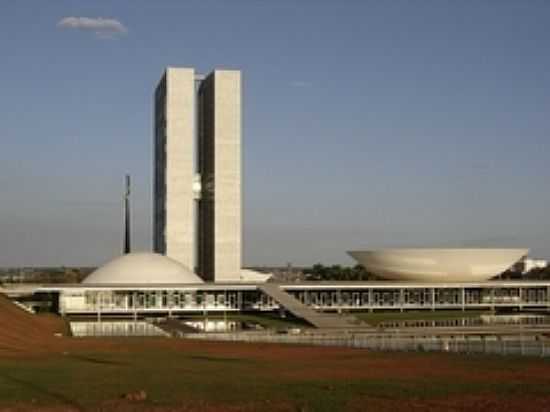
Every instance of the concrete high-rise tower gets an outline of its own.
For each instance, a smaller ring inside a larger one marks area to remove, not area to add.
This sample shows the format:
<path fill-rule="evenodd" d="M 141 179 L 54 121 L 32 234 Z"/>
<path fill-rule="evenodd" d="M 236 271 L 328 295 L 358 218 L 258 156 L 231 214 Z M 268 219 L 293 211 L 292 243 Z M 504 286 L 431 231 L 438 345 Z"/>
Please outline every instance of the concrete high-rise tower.
<path fill-rule="evenodd" d="M 194 249 L 193 182 L 194 170 L 193 161 L 194 155 L 196 108 L 195 73 L 193 69 L 183 68 L 167 68 L 155 92 L 154 135 L 154 164 L 153 231 L 154 235 L 153 244 L 154 251 L 168 256 L 180 262 L 192 270 L 194 266 Z"/>
<path fill-rule="evenodd" d="M 197 75 L 192 68 L 167 68 L 155 92 L 154 233 L 154 250 L 177 260 L 196 271 L 206 281 L 234 281 L 240 279 L 241 265 L 241 76 L 239 71 L 227 70 L 216 70 L 206 76 Z"/>
<path fill-rule="evenodd" d="M 227 281 L 239 279 L 241 267 L 241 81 L 240 72 L 236 71 L 216 70 L 205 78 L 199 86 L 199 171 L 201 175 L 202 196 L 199 202 L 199 272 L 205 280 Z"/>

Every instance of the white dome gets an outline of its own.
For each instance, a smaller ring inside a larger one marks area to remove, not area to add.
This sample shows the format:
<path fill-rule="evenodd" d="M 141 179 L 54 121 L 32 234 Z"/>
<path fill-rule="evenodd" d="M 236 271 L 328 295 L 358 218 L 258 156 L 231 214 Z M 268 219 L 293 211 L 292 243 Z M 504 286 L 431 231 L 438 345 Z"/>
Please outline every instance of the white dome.
<path fill-rule="evenodd" d="M 163 255 L 152 253 L 131 253 L 116 258 L 101 266 L 85 278 L 81 283 L 88 284 L 138 285 L 149 284 L 177 284 L 200 283 L 204 282 L 199 277 L 186 267 L 175 260 Z"/>

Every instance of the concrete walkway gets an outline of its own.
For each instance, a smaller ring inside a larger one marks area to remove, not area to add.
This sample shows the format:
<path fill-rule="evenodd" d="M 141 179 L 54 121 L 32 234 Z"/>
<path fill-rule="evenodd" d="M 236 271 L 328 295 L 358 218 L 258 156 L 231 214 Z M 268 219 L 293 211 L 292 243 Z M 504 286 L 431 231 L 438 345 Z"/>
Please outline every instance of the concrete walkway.
<path fill-rule="evenodd" d="M 358 319 L 349 315 L 343 315 L 332 313 L 326 313 L 318 312 L 310 307 L 305 305 L 297 299 L 280 288 L 278 284 L 272 283 L 267 283 L 258 286 L 260 290 L 272 298 L 281 306 L 286 310 L 295 316 L 304 320 L 316 328 L 331 329 L 341 329 L 364 328 L 369 326 L 364 324 Z"/>

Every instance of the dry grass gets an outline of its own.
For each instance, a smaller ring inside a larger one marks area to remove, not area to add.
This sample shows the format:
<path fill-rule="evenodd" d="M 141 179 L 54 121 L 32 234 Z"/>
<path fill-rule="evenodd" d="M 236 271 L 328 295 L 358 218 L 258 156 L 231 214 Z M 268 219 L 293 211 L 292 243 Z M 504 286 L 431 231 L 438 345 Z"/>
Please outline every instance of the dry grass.
<path fill-rule="evenodd" d="M 78 339 L 53 337 L 54 333 L 66 327 L 59 318 L 32 316 L 0 298 L 0 410 L 27 411 L 90 410 L 153 411 L 361 411 L 365 410 L 382 411 L 441 411 L 452 410 L 477 411 L 550 410 L 550 362 L 546 360 L 429 353 L 406 353 L 372 352 L 357 349 L 282 345 L 208 342 L 160 338 Z"/>

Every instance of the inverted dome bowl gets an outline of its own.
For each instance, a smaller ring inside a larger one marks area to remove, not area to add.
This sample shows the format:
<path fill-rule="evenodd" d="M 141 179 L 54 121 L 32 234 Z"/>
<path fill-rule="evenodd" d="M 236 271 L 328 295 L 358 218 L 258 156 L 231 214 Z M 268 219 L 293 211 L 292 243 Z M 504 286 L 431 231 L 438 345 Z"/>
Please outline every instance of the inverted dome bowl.
<path fill-rule="evenodd" d="M 347 253 L 359 263 L 364 266 L 366 270 L 384 279 L 404 281 L 449 282 L 474 282 L 485 281 L 504 272 L 528 253 L 528 249 L 491 249 L 487 248 L 471 249 L 462 248 L 448 249 L 437 248 L 433 249 L 425 248 L 423 249 L 389 249 L 358 251 L 348 251 Z"/>

